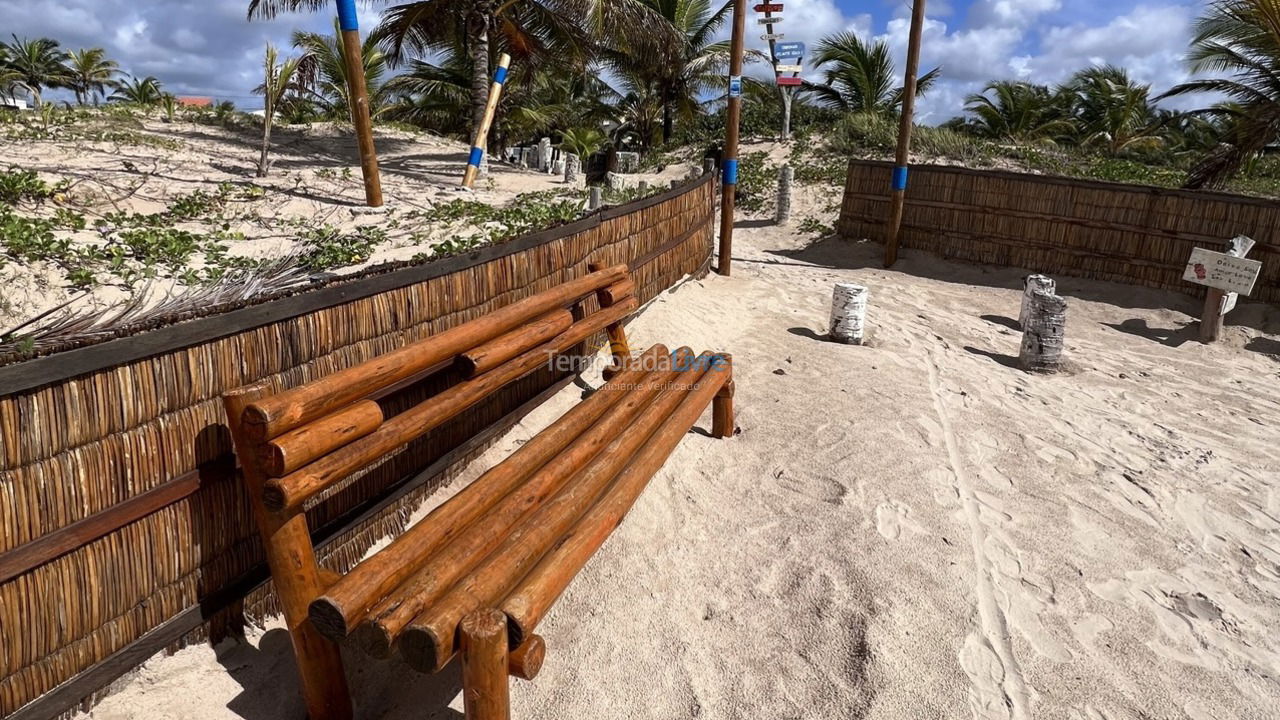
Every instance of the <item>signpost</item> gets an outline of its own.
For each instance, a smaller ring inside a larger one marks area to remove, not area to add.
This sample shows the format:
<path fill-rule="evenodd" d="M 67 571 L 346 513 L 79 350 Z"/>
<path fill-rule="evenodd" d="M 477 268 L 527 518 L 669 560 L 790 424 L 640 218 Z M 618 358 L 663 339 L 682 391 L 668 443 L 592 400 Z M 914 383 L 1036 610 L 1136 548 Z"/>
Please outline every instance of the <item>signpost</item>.
<path fill-rule="evenodd" d="M 803 65 L 786 65 L 780 64 L 775 66 L 776 73 L 800 73 L 803 69 Z"/>
<path fill-rule="evenodd" d="M 760 36 L 761 40 L 769 42 L 774 42 L 779 41 L 785 38 L 785 34 L 781 33 L 768 33 Z"/>
<path fill-rule="evenodd" d="M 776 45 L 773 53 L 775 58 L 780 59 L 796 59 L 804 57 L 806 50 L 806 45 L 802 42 L 781 42 Z"/>
<path fill-rule="evenodd" d="M 778 86 L 783 105 L 783 125 L 781 135 L 784 142 L 790 139 L 790 121 L 795 88 L 803 85 L 803 81 L 799 76 L 803 69 L 802 59 L 805 53 L 805 44 L 798 42 L 780 42 L 786 35 L 775 32 L 775 25 L 783 21 L 783 16 L 774 14 L 783 12 L 784 3 L 763 2 L 755 6 L 755 11 L 764 13 L 764 17 L 758 18 L 758 23 L 767 26 L 768 32 L 760 37 L 769 43 L 771 58 L 775 68 L 775 79 Z M 784 64 L 784 60 L 792 61 Z"/>
<path fill-rule="evenodd" d="M 1261 262 L 1244 258 L 1256 243 L 1250 238 L 1241 236 L 1232 240 L 1230 249 L 1224 254 L 1199 248 L 1194 249 L 1185 269 L 1183 280 L 1211 288 L 1207 294 L 1201 324 L 1201 341 L 1207 343 L 1215 342 L 1221 335 L 1224 316 L 1236 307 L 1239 295 L 1247 296 L 1252 292 L 1262 268 Z"/>

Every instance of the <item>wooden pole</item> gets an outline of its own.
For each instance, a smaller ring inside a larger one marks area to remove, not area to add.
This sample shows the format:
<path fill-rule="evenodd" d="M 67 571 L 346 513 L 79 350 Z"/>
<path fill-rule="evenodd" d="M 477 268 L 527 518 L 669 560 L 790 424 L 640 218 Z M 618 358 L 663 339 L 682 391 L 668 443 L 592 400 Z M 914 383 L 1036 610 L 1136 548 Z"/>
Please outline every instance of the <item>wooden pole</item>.
<path fill-rule="evenodd" d="M 908 169 L 915 102 L 917 92 L 923 24 L 925 17 L 926 0 L 914 0 L 910 33 L 906 73 L 904 84 L 902 110 L 895 168 L 893 172 L 890 217 L 886 236 L 885 267 L 892 267 L 897 261 L 908 176 Z"/>
<path fill-rule="evenodd" d="M 459 355 L 456 362 L 457 366 L 468 379 L 494 369 L 527 351 L 552 339 L 572 326 L 574 320 L 570 311 L 559 309 Z"/>
<path fill-rule="evenodd" d="M 339 23 L 343 41 L 343 52 L 352 120 L 355 127 L 362 168 L 367 204 L 371 207 L 382 207 L 383 201 L 379 170 L 373 134 L 363 58 L 363 52 L 354 0 L 337 0 Z"/>
<path fill-rule="evenodd" d="M 731 47 L 730 74 L 730 90 L 726 115 L 727 129 L 726 144 L 723 160 L 723 189 L 719 253 L 718 273 L 726 277 L 731 275 L 731 268 L 736 185 L 738 180 L 738 162 L 739 130 L 741 114 L 741 90 L 745 37 L 746 0 L 734 0 L 734 20 Z"/>
<path fill-rule="evenodd" d="M 363 620 L 374 605 L 415 573 L 421 564 L 420 559 L 429 557 L 456 537 L 515 488 L 559 454 L 627 395 L 630 386 L 642 380 L 648 372 L 639 363 L 630 365 L 611 382 L 569 411 L 551 426 L 440 506 L 382 550 L 359 564 L 311 605 L 310 614 L 316 626 L 330 638 L 343 639 Z M 654 362 L 671 354 L 665 346 L 655 345 L 643 355 L 642 362 Z"/>
<path fill-rule="evenodd" d="M 1217 341 L 1221 336 L 1225 323 L 1225 314 L 1229 312 L 1228 299 L 1231 299 L 1231 307 L 1234 307 L 1234 299 L 1231 293 L 1215 288 L 1209 288 L 1205 300 L 1200 327 L 1200 340 L 1204 343 L 1212 343 Z M 1226 254 L 1234 257 L 1245 258 L 1255 244 L 1254 240 L 1245 236 L 1240 236 L 1232 240 Z"/>
<path fill-rule="evenodd" d="M 460 622 L 464 708 L 466 720 L 509 720 L 508 635 L 505 616 L 495 608 L 471 613 Z"/>
<path fill-rule="evenodd" d="M 487 147 L 487 140 L 501 97 L 504 85 L 508 74 L 511 58 L 509 54 L 504 53 L 500 57 L 495 73 L 483 119 L 474 139 L 468 164 L 462 183 L 463 187 L 472 188 L 479 174 L 480 169 Z"/>
<path fill-rule="evenodd" d="M 291 637 L 301 682 L 301 689 L 309 717 L 315 720 L 349 720 L 352 716 L 352 706 L 338 647 L 318 632 L 308 618 L 308 603 L 324 591 L 324 583 L 317 565 L 305 513 L 283 516 L 266 511 L 260 500 L 265 478 L 254 442 L 245 435 L 242 418 L 248 403 L 270 394 L 270 383 L 262 382 L 226 393 L 223 398 L 229 427 L 265 550 L 273 581 Z"/>

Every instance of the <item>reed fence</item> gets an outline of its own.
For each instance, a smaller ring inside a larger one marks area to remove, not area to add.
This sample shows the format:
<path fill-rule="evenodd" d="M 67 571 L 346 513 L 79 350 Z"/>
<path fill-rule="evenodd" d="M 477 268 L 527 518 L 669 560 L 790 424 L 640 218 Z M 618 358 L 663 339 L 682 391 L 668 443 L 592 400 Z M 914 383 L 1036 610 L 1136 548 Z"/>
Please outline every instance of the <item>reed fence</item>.
<path fill-rule="evenodd" d="M 588 263 L 630 264 L 642 303 L 710 264 L 713 232 L 714 182 L 710 174 L 664 194 L 592 215 L 571 224 L 440 261 L 382 269 L 299 293 L 79 340 L 37 359 L 0 366 L 0 590 L 0 717 L 51 718 L 93 701 L 102 688 L 160 650 L 234 632 L 245 622 L 277 611 L 251 509 L 237 476 L 220 398 L 222 392 L 269 377 L 279 387 L 295 386 L 482 315 L 504 305 L 586 273 Z M 346 572 L 379 537 L 403 530 L 410 510 L 531 409 L 570 380 L 549 368 L 524 379 L 314 502 L 307 510 L 323 566 Z"/>
<path fill-rule="evenodd" d="M 1259 243 L 1249 257 L 1263 261 L 1263 270 L 1252 299 L 1280 303 L 1280 202 L 1211 192 L 1172 190 L 1151 187 L 942 166 L 912 167 L 901 245 L 961 261 L 1023 268 L 1040 273 L 1074 276 L 1200 294 L 1204 289 L 1181 280 L 1187 261 L 1195 246 L 1223 252 L 1233 237 L 1247 234 Z M 884 241 L 892 167 L 888 162 L 851 161 L 837 232 L 842 236 Z"/>

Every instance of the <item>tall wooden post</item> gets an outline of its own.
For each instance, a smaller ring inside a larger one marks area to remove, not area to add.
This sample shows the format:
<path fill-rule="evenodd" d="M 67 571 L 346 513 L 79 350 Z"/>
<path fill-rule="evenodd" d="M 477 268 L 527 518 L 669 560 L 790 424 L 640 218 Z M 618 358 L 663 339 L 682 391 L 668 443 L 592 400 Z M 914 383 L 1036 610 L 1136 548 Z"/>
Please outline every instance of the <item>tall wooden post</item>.
<path fill-rule="evenodd" d="M 371 207 L 381 207 L 383 202 L 376 148 L 374 143 L 363 59 L 363 47 L 360 37 L 355 0 L 337 0 L 339 26 L 342 34 L 344 59 L 352 119 L 355 128 L 360 155 L 367 203 Z"/>
<path fill-rule="evenodd" d="M 462 186 L 472 188 L 479 174 L 484 155 L 487 150 L 487 140 L 497 109 L 508 74 L 511 58 L 509 54 L 504 53 L 500 57 L 494 76 L 484 116 L 474 139 L 467 168 L 464 175 Z"/>
<path fill-rule="evenodd" d="M 905 79 L 898 146 L 896 156 L 896 165 L 893 171 L 890 218 L 886 236 L 885 267 L 891 267 L 897 260 L 908 179 L 908 168 L 920 58 L 923 25 L 925 16 L 926 0 L 914 0 Z"/>
<path fill-rule="evenodd" d="M 736 186 L 738 178 L 738 153 L 741 110 L 742 74 L 745 38 L 746 0 L 734 0 L 734 21 L 731 45 L 730 78 L 730 87 L 727 111 L 727 133 L 723 164 L 723 189 L 718 272 L 721 276 L 730 276 L 731 264 Z"/>

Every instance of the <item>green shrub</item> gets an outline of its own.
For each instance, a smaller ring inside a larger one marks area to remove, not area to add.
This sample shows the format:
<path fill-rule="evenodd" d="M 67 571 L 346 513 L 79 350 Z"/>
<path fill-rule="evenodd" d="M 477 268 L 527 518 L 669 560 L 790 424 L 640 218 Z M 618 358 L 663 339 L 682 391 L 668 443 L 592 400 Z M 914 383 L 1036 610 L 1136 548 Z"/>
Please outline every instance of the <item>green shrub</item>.
<path fill-rule="evenodd" d="M 24 170 L 12 165 L 8 170 L 0 173 L 0 202 L 12 205 L 25 200 L 41 202 L 67 190 L 69 184 L 65 181 L 50 185 L 39 178 L 38 174 L 33 171 Z"/>

